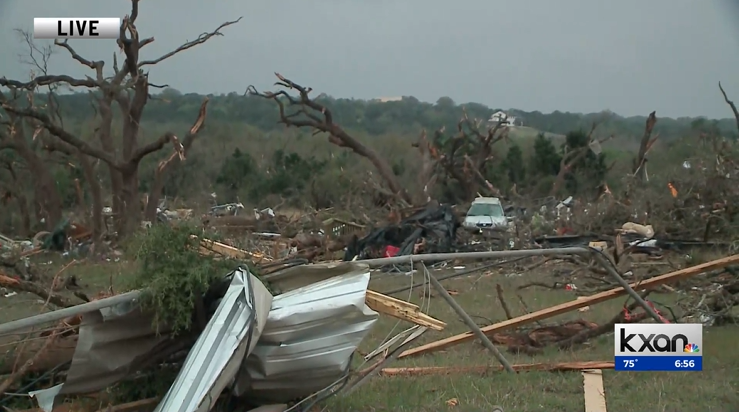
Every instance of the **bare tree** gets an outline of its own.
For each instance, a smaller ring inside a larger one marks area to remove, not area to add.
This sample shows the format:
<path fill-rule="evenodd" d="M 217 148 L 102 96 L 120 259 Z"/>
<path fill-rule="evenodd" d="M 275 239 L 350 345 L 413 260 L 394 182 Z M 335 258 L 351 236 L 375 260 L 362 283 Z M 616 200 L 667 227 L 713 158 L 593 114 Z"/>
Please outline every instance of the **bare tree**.
<path fill-rule="evenodd" d="M 734 116 L 736 120 L 738 132 L 739 130 L 739 111 L 736 106 L 734 102 L 730 100 L 729 99 L 720 82 L 718 84 L 720 91 L 721 92 L 725 102 L 731 109 Z"/>
<path fill-rule="evenodd" d="M 34 210 L 39 221 L 45 221 L 48 229 L 61 218 L 61 200 L 53 178 L 38 150 L 39 142 L 36 137 L 40 134 L 34 130 L 34 125 L 28 122 L 23 118 L 7 112 L 5 116 L 0 115 L 0 122 L 4 127 L 0 132 L 0 150 L 5 149 L 13 150 L 23 161 L 33 179 L 28 179 L 32 184 L 34 191 Z M 28 54 L 21 57 L 21 63 L 29 66 L 31 70 L 30 74 L 32 79 L 39 75 L 46 74 L 52 51 L 50 46 L 44 47 L 37 47 L 28 33 L 16 29 L 18 34 L 28 47 Z M 36 90 L 25 91 L 11 90 L 11 99 L 24 99 L 28 105 L 37 105 L 35 94 Z M 56 90 L 56 85 L 47 85 L 49 96 Z M 5 94 L 0 90 L 0 101 L 8 100 Z M 14 187 L 14 193 L 19 194 L 23 190 L 19 187 Z M 18 169 L 13 166 L 11 175 L 16 176 Z M 5 162 L 9 167 L 13 162 Z M 44 109 L 48 109 L 48 104 Z"/>
<path fill-rule="evenodd" d="M 46 211 L 37 217 L 46 219 L 46 228 L 49 229 L 58 222 L 61 216 L 61 200 L 55 185 L 48 182 L 52 181 L 47 165 L 55 160 L 41 155 L 40 151 L 50 153 L 63 153 L 66 157 L 63 162 L 71 165 L 73 161 L 82 171 L 89 186 L 93 204 L 92 222 L 88 222 L 93 228 L 93 239 L 98 240 L 102 233 L 102 198 L 101 189 L 89 157 L 72 146 L 52 137 L 41 127 L 35 126 L 33 119 L 20 117 L 10 112 L 6 125 L 15 145 L 13 147 L 20 153 L 33 173 L 34 178 L 27 180 L 35 187 L 36 209 Z M 53 51 L 51 46 L 39 47 L 28 32 L 16 30 L 28 48 L 28 54 L 22 57 L 21 61 L 31 67 L 31 78 L 49 75 L 48 64 Z M 45 85 L 46 93 L 45 100 L 39 103 L 36 97 L 41 91 L 41 86 L 28 89 L 22 94 L 28 102 L 28 106 L 44 113 L 63 127 L 63 120 L 56 99 L 56 93 L 61 83 L 49 83 Z M 14 100 L 19 96 L 20 89 L 12 89 Z M 29 126 L 34 133 L 29 137 L 25 126 Z M 21 211 L 24 221 L 28 216 Z"/>
<path fill-rule="evenodd" d="M 59 145 L 53 149 L 74 154 L 82 154 L 104 162 L 107 166 L 111 182 L 112 204 L 118 235 L 123 236 L 134 230 L 141 218 L 141 209 L 138 190 L 138 166 L 144 157 L 163 148 L 166 144 L 172 144 L 184 160 L 184 149 L 173 132 L 168 132 L 154 141 L 144 143 L 139 140 L 141 121 L 145 107 L 150 98 L 149 89 L 162 87 L 149 82 L 149 76 L 145 69 L 191 48 L 204 43 L 213 37 L 222 35 L 221 29 L 238 22 L 241 18 L 223 23 L 211 32 L 201 34 L 197 39 L 186 42 L 174 50 L 152 60 L 140 59 L 141 49 L 155 41 L 153 37 L 141 39 L 135 23 L 139 14 L 139 0 L 131 0 L 131 13 L 122 20 L 118 44 L 126 58 L 120 68 L 115 53 L 113 57 L 113 76 L 104 76 L 105 61 L 91 61 L 78 54 L 67 41 L 56 41 L 54 45 L 63 49 L 76 61 L 91 70 L 93 75 L 80 79 L 65 75 L 40 75 L 27 82 L 0 78 L 0 85 L 10 89 L 13 97 L 0 96 L 0 106 L 11 116 L 32 121 L 36 127 L 47 131 Z M 24 104 L 17 98 L 19 90 L 30 90 L 52 84 L 64 84 L 74 87 L 83 87 L 91 90 L 99 120 L 95 133 L 99 144 L 89 142 L 65 129 L 64 125 L 45 112 L 30 104 Z M 118 148 L 113 138 L 113 109 L 116 105 L 120 112 L 122 123 L 121 140 Z M 191 141 L 205 123 L 207 99 L 202 104 L 195 126 L 188 133 Z M 175 166 L 175 162 L 168 162 L 156 175 L 163 180 L 165 169 Z M 154 191 L 149 196 L 150 202 L 156 203 L 161 193 Z M 161 190 L 162 184 L 155 183 L 154 188 Z"/>
<path fill-rule="evenodd" d="M 364 145 L 348 133 L 339 125 L 334 122 L 332 113 L 327 107 L 311 98 L 312 88 L 299 85 L 275 72 L 278 81 L 275 85 L 287 89 L 274 92 L 259 93 L 254 86 L 249 86 L 247 92 L 253 95 L 274 100 L 279 108 L 280 122 L 288 127 L 294 127 L 301 128 L 305 127 L 314 129 L 314 134 L 327 133 L 329 142 L 339 147 L 347 148 L 370 161 L 394 196 L 407 203 L 412 203 L 409 194 L 401 185 L 393 172 L 391 166 L 372 149 Z M 286 90 L 296 90 L 299 94 L 295 96 L 289 94 Z"/>
<path fill-rule="evenodd" d="M 481 130 L 482 120 L 471 120 L 465 112 L 457 125 L 457 133 L 450 138 L 446 137 L 444 128 L 437 130 L 432 140 L 426 139 L 425 132 L 414 146 L 418 147 L 424 160 L 423 169 L 426 175 L 421 178 L 427 181 L 445 182 L 448 186 L 453 180 L 461 189 L 462 201 L 469 201 L 473 199 L 483 186 L 492 195 L 500 196 L 500 191 L 491 184 L 484 176 L 487 166 L 494 157 L 493 148 L 496 143 L 507 138 L 509 129 L 502 122 L 498 122 L 488 127 L 485 131 Z M 428 165 L 433 159 L 433 166 Z"/>
<path fill-rule="evenodd" d="M 11 112 L 0 119 L 0 124 L 4 125 L 4 130 L 0 130 L 0 150 L 7 149 L 13 150 L 23 161 L 33 179 L 34 200 L 37 219 L 45 221 L 47 226 L 50 227 L 61 219 L 61 199 L 57 190 L 55 182 L 44 160 L 32 144 L 33 138 L 28 138 L 27 125 L 24 119 Z M 22 99 L 21 94 L 14 91 L 11 99 Z M 0 101 L 8 101 L 7 97 L 0 90 Z M 34 104 L 30 97 L 28 105 Z"/>
<path fill-rule="evenodd" d="M 27 200 L 23 190 L 24 185 L 22 181 L 31 179 L 21 179 L 17 170 L 17 163 L 7 156 L 0 156 L 0 168 L 4 169 L 8 178 L 2 178 L 3 174 L 0 174 L 0 205 L 8 210 L 10 202 L 14 201 L 17 205 L 21 218 L 20 236 L 31 236 L 31 222 Z"/>

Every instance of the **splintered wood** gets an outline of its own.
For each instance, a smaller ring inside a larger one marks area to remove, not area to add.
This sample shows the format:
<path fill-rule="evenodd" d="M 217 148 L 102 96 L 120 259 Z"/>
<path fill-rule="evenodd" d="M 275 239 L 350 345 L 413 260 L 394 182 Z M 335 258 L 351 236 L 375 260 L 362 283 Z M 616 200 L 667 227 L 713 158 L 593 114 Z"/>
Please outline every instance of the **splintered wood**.
<path fill-rule="evenodd" d="M 585 408 L 585 412 L 607 412 L 606 407 L 606 401 L 603 383 L 602 370 L 597 369 L 582 370 L 583 380 L 584 398 Z"/>
<path fill-rule="evenodd" d="M 422 312 L 418 306 L 371 290 L 367 290 L 366 295 L 366 303 L 368 307 L 377 312 L 422 326 L 435 330 L 440 331 L 446 327 L 446 323 L 440 320 L 434 318 Z"/>
<path fill-rule="evenodd" d="M 623 287 L 619 287 L 583 298 L 547 308 L 508 320 L 481 328 L 486 335 L 518 327 L 522 325 L 553 317 L 585 307 L 623 296 L 627 293 Z M 641 282 L 630 284 L 636 290 L 645 290 L 652 289 L 668 283 L 675 282 L 703 273 L 726 267 L 727 266 L 739 263 L 739 254 L 727 257 L 651 278 Z M 411 349 L 407 350 L 400 354 L 398 358 L 402 358 L 431 352 L 444 349 L 465 342 L 475 340 L 475 335 L 471 332 L 457 335 Z"/>
<path fill-rule="evenodd" d="M 233 259 L 251 260 L 257 262 L 265 260 L 267 261 L 272 260 L 263 254 L 259 253 L 253 253 L 219 242 L 207 239 L 200 239 L 200 245 L 199 252 L 203 255 L 209 255 L 218 254 L 229 257 Z M 197 239 L 198 237 L 192 234 L 190 238 Z"/>

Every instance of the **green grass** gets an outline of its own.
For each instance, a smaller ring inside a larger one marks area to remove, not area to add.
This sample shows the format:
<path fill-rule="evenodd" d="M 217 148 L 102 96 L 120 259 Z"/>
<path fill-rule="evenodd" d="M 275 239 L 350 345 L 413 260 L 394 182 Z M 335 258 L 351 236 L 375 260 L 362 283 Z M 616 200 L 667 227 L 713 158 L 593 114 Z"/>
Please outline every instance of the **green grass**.
<path fill-rule="evenodd" d="M 484 376 L 460 375 L 409 377 L 376 377 L 346 398 L 339 395 L 329 401 L 327 411 L 364 410 L 391 411 L 448 411 L 447 400 L 455 398 L 459 401 L 458 410 L 471 411 L 489 411 L 492 405 L 500 405 L 507 411 L 576 411 L 584 409 L 583 380 L 580 372 L 523 372 L 513 375 L 503 372 L 489 372 Z M 603 371 L 608 412 L 659 411 L 681 411 L 696 410 L 729 412 L 739 410 L 739 352 L 735 349 L 739 331 L 736 326 L 706 329 L 704 338 L 705 356 L 703 372 L 628 372 Z M 488 277 L 471 276 L 467 278 L 442 281 L 445 287 L 460 292 L 454 298 L 482 324 L 506 320 L 496 296 L 495 283 L 501 283 L 508 303 L 515 317 L 525 312 L 515 295 L 515 287 L 536 279 L 552 283 L 550 271 L 509 277 L 515 270 L 508 269 L 493 273 Z M 390 367 L 417 366 L 452 366 L 497 365 L 497 361 L 476 341 L 461 344 L 443 351 L 395 361 Z M 503 352 L 512 364 L 569 361 L 611 361 L 613 357 L 613 335 L 605 335 L 570 351 L 560 351 L 553 348 L 534 356 Z M 466 327 L 440 296 L 430 300 L 430 314 L 449 323 L 446 331 L 428 332 L 418 339 L 418 345 L 467 331 Z M 529 309 L 533 311 L 574 299 L 573 292 L 546 290 L 531 288 L 523 290 L 521 294 Z M 603 322 L 612 318 L 623 305 L 623 298 L 593 306 L 586 312 L 575 312 L 545 321 L 551 323 L 580 317 L 596 322 Z M 395 325 L 396 321 L 382 317 L 360 349 L 364 352 L 373 350 Z M 400 282 L 409 283 L 410 278 L 372 281 L 371 288 L 378 291 L 391 289 Z M 666 303 L 672 299 L 669 295 L 653 295 L 654 300 Z M 413 302 L 421 305 L 419 294 L 412 294 Z"/>
<path fill-rule="evenodd" d="M 325 402 L 323 411 L 443 411 L 454 409 L 467 412 L 489 411 L 493 405 L 501 405 L 505 411 L 525 412 L 530 411 L 582 411 L 584 407 L 582 383 L 583 379 L 579 372 L 522 372 L 514 375 L 503 372 L 490 372 L 484 375 L 457 375 L 410 377 L 375 377 L 345 398 L 341 393 Z M 739 410 L 739 352 L 736 347 L 739 330 L 736 326 L 706 328 L 704 339 L 704 372 L 603 372 L 608 412 L 660 411 L 671 412 L 697 410 L 715 412 L 734 412 Z M 500 282 L 514 317 L 525 312 L 515 294 L 516 286 L 536 280 L 551 283 L 559 279 L 553 266 L 544 266 L 539 272 L 520 275 L 514 267 L 467 277 L 442 281 L 446 288 L 458 292 L 455 298 L 481 325 L 506 319 L 496 297 L 495 284 Z M 418 366 L 452 366 L 497 365 L 496 360 L 475 340 L 439 352 L 395 361 L 389 367 Z M 503 352 L 510 362 L 515 364 L 526 363 L 594 360 L 609 361 L 613 359 L 613 337 L 607 334 L 571 351 L 548 349 L 541 354 L 533 356 Z M 65 274 L 75 274 L 89 296 L 107 288 L 112 278 L 115 291 L 121 293 L 130 264 L 101 262 L 76 265 L 68 269 Z M 417 340 L 418 345 L 467 331 L 466 327 L 441 297 L 423 298 L 417 288 L 410 296 L 414 303 L 428 306 L 430 315 L 448 322 L 447 330 L 440 332 L 429 331 Z M 0 298 L 0 315 L 4 321 L 37 313 L 42 306 L 34 296 L 20 294 L 11 298 Z M 531 311 L 575 299 L 575 293 L 536 288 L 521 290 L 523 299 Z M 543 322 L 552 323 L 580 317 L 596 322 L 603 322 L 613 317 L 623 304 L 623 298 L 591 307 L 587 312 L 574 312 Z M 392 330 L 396 333 L 410 326 L 382 316 L 359 350 L 363 353 L 371 352 Z M 383 276 L 371 282 L 371 288 L 380 292 L 411 283 L 411 277 L 399 275 L 393 278 Z M 61 262 L 54 262 L 45 267 L 49 281 Z M 673 298 L 667 295 L 652 295 L 653 300 L 668 303 Z M 446 402 L 454 397 L 460 404 L 451 408 Z M 405 300 L 410 295 L 406 292 L 394 295 Z M 416 274 L 413 280 L 420 281 L 422 276 Z"/>
<path fill-rule="evenodd" d="M 509 128 L 509 137 L 516 139 L 534 139 L 542 132 L 539 130 L 531 127 L 525 126 L 517 126 Z M 544 132 L 545 137 L 552 138 L 561 138 L 564 136 L 548 132 Z"/>

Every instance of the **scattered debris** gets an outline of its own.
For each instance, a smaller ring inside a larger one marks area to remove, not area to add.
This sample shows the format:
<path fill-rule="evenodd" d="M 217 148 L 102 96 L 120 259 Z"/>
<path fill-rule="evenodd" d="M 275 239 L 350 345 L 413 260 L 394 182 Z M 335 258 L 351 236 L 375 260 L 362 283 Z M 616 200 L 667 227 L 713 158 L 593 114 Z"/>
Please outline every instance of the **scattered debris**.
<path fill-rule="evenodd" d="M 581 299 L 565 303 L 482 328 L 485 335 L 513 328 L 536 321 L 548 318 L 625 295 L 626 291 L 622 286 Z M 632 284 L 631 287 L 646 290 L 668 283 L 675 282 L 693 276 L 739 263 L 739 255 L 731 256 L 648 279 L 642 282 Z M 475 336 L 471 331 L 408 350 L 402 353 L 399 358 L 417 355 L 448 348 L 454 345 L 472 340 Z"/>

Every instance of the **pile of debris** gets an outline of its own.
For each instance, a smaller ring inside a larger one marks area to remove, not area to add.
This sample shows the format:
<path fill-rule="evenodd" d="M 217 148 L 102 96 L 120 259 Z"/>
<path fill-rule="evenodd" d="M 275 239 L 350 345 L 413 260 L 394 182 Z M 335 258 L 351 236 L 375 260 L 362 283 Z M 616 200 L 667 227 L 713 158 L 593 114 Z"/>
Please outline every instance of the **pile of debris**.
<path fill-rule="evenodd" d="M 54 323 L 42 332 L 31 332 L 27 340 L 31 345 L 20 345 L 2 357 L 0 373 L 10 374 L 1 390 L 27 391 L 44 382 L 59 381 L 55 376 L 61 373 L 66 376 L 63 383 L 28 393 L 47 412 L 71 395 L 94 393 L 130 379 L 142 379 L 147 374 L 162 373 L 161 368 L 176 365 L 179 371 L 164 397 L 149 402 L 156 404 L 156 411 L 212 411 L 216 403 L 256 407 L 267 404 L 281 404 L 282 410 L 295 401 L 315 402 L 330 394 L 336 385 L 350 379 L 350 363 L 355 351 L 381 314 L 411 322 L 423 330 L 443 330 L 446 324 L 423 313 L 418 306 L 369 290 L 370 270 L 368 265 L 356 262 L 291 267 L 258 277 L 244 264 L 211 286 L 195 308 L 193 327 L 177 334 L 169 325 L 156 322 L 156 314 L 145 304 L 144 291 L 135 291 L 91 300 L 87 303 L 0 325 L 0 337 L 41 324 Z M 230 257 L 237 253 L 248 257 L 248 252 L 205 239 L 200 242 L 200 253 Z M 16 387 L 23 375 L 32 372 L 43 375 L 29 386 Z M 14 282 L 3 275 L 1 283 L 12 287 Z M 16 371 L 11 365 L 24 365 Z"/>
<path fill-rule="evenodd" d="M 46 250 L 69 250 L 73 236 L 68 222 L 36 244 L 11 242 L 0 270 L 0 286 L 12 292 L 32 292 L 60 310 L 0 325 L 0 337 L 22 331 L 29 337 L 0 358 L 0 374 L 6 374 L 0 392 L 28 393 L 45 412 L 74 395 L 93 393 L 158 376 L 170 376 L 164 392 L 140 394 L 134 400 L 157 411 L 245 410 L 270 404 L 279 410 L 305 410 L 341 389 L 349 391 L 374 374 L 395 375 L 450 373 L 449 368 L 385 368 L 386 362 L 451 347 L 479 338 L 506 370 L 536 369 L 563 370 L 586 367 L 582 365 L 511 365 L 495 346 L 505 346 L 509 352 L 537 354 L 550 345 L 566 350 L 612 330 L 615 323 L 639 322 L 650 317 L 658 322 L 699 322 L 709 326 L 738 322 L 734 309 L 739 303 L 739 255 L 701 263 L 702 250 L 727 256 L 734 252 L 731 242 L 675 240 L 656 224 L 620 223 L 616 230 L 589 232 L 581 225 L 609 203 L 590 203 L 588 208 L 569 198 L 531 215 L 514 205 L 510 227 L 520 249 L 508 250 L 460 229 L 460 218 L 451 206 L 433 202 L 424 207 L 406 211 L 405 217 L 374 226 L 336 217 L 286 217 L 269 208 L 245 215 L 237 205 L 206 216 L 202 224 L 226 239 L 208 240 L 200 228 L 188 235 L 198 259 L 215 259 L 232 265 L 200 294 L 174 283 L 157 307 L 146 306 L 148 285 L 120 295 L 109 291 L 74 306 L 53 285 L 74 286 L 74 276 L 61 280 L 58 272 L 49 291 L 35 282 L 34 267 L 23 257 Z M 553 263 L 553 284 L 531 283 L 523 286 L 571 290 L 579 299 L 519 316 L 512 315 L 498 287 L 499 300 L 508 320 L 483 326 L 475 324 L 437 280 L 469 274 L 493 266 L 514 265 L 516 275 Z M 413 262 L 425 276 L 420 285 L 434 285 L 471 331 L 410 349 L 408 345 L 427 330 L 443 330 L 447 324 L 426 314 L 417 306 L 390 296 L 399 290 L 380 293 L 368 289 L 372 269 Z M 375 365 L 356 374 L 351 367 L 357 349 L 382 314 L 414 324 L 405 336 L 385 342 L 364 360 L 383 355 Z M 580 319 L 557 324 L 530 324 L 626 295 L 635 300 L 607 322 L 598 324 Z M 181 313 L 191 323 L 184 329 L 159 318 L 164 311 L 180 311 L 166 301 L 190 292 L 194 304 Z M 469 260 L 492 261 L 436 279 L 429 269 L 433 263 Z M 648 293 L 664 289 L 681 296 L 677 304 L 667 308 L 647 299 Z M 184 231 L 170 219 L 146 233 Z M 154 261 L 171 258 L 164 246 L 149 245 Z M 688 254 L 688 267 L 663 274 L 657 267 L 674 267 Z M 179 270 L 194 271 L 194 259 L 187 258 Z M 336 260 L 342 252 L 344 262 L 310 264 L 317 260 Z M 41 331 L 27 332 L 30 327 L 52 323 Z M 161 266 L 147 268 L 154 273 L 162 272 Z M 543 226 L 545 235 L 534 236 Z M 597 368 L 610 367 L 601 361 Z"/>

